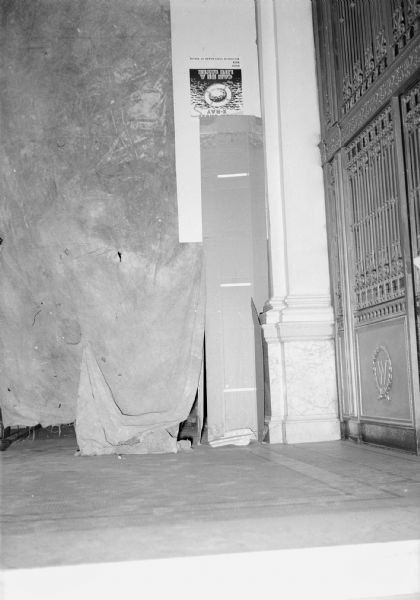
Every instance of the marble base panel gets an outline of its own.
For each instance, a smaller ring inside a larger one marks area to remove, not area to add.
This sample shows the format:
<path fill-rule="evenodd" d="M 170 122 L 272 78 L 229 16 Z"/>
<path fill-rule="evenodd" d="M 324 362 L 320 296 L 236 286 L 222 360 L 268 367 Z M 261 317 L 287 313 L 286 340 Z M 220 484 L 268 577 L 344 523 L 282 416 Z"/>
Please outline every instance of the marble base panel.
<path fill-rule="evenodd" d="M 264 328 L 268 364 L 267 383 L 270 387 L 270 399 L 269 414 L 266 414 L 266 425 L 268 429 L 268 439 L 270 443 L 297 443 L 339 440 L 341 435 L 338 413 L 338 403 L 334 343 L 331 333 L 331 323 L 298 323 L 294 328 L 292 323 L 287 323 L 286 329 L 283 322 L 274 323 L 267 319 Z"/>
<path fill-rule="evenodd" d="M 341 438 L 340 423 L 336 416 L 329 419 L 306 419 L 296 420 L 288 419 L 284 424 L 284 443 L 290 444 L 339 440 Z"/>

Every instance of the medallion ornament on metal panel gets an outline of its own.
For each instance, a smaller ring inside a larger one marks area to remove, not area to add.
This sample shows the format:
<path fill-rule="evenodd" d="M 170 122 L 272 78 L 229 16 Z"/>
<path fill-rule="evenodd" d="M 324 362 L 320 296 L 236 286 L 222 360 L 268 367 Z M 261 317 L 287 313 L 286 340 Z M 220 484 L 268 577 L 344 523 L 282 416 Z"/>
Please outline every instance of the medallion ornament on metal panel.
<path fill-rule="evenodd" d="M 372 364 L 373 372 L 377 389 L 379 393 L 378 400 L 381 401 L 391 401 L 390 392 L 392 385 L 393 378 L 392 371 L 392 362 L 389 354 L 387 350 L 383 345 L 379 345 L 374 352 Z"/>

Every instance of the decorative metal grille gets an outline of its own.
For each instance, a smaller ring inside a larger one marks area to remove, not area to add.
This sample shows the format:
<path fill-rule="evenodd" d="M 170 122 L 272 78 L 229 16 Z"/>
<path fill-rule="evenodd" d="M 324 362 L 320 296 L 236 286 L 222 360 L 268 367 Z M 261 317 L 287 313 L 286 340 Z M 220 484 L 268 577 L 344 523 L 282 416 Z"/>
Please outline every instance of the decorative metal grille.
<path fill-rule="evenodd" d="M 387 108 L 346 148 L 347 160 L 346 168 L 349 180 L 352 222 L 351 227 L 355 255 L 354 288 L 356 299 L 356 311 L 402 297 L 405 293 L 405 281 L 400 236 L 399 205 L 395 141 L 391 108 Z"/>
<path fill-rule="evenodd" d="M 411 254 L 420 256 L 420 45 L 420 0 L 312 0 L 322 129 L 321 154 L 325 178 L 330 268 L 335 313 L 340 415 L 345 435 L 360 435 L 362 439 L 376 443 L 380 436 L 387 443 L 420 452 L 420 439 L 416 434 L 420 412 L 420 392 L 418 374 L 420 364 L 420 268 L 410 269 Z"/>
<path fill-rule="evenodd" d="M 420 82 L 406 94 L 402 97 L 401 101 L 406 153 L 407 188 L 412 228 L 412 249 L 415 256 L 420 256 Z M 418 340 L 420 341 L 420 271 L 415 266 L 414 271 L 415 293 L 416 319 Z M 420 366 L 420 344 L 418 348 Z"/>
<path fill-rule="evenodd" d="M 413 250 L 418 256 L 420 253 L 420 83 L 402 98 L 402 112 L 405 135 L 406 148 L 407 178 L 408 195 L 411 208 L 411 213 L 414 217 L 414 246 Z"/>
<path fill-rule="evenodd" d="M 416 34 L 420 28 L 420 0 L 333 0 L 333 20 L 338 52 L 338 67 L 342 82 L 341 101 L 341 109 L 343 114 L 349 111 L 373 83 L 393 61 Z"/>

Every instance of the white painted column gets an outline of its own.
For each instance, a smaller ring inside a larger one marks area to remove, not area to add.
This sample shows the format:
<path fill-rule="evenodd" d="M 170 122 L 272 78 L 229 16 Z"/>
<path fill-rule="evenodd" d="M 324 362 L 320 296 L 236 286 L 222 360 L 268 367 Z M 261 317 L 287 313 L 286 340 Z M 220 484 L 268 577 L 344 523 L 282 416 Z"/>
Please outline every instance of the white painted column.
<path fill-rule="evenodd" d="M 316 82 L 314 41 L 310 0 L 256 0 L 257 7 L 263 118 L 265 126 L 267 191 L 270 219 L 269 229 L 271 277 L 271 294 L 265 314 L 264 334 L 267 342 L 271 399 L 271 412 L 268 425 L 270 442 L 297 442 L 339 439 L 339 430 L 333 331 L 333 315 L 330 298 L 323 181 L 319 150 L 320 130 Z"/>

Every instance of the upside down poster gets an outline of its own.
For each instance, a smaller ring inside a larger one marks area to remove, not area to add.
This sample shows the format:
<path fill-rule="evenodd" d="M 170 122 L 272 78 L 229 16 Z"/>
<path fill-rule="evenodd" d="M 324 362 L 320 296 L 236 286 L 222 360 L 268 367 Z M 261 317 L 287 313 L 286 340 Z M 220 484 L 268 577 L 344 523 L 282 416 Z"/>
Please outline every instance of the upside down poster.
<path fill-rule="evenodd" d="M 189 69 L 190 77 L 190 98 L 192 115 L 197 116 L 230 115 L 233 114 L 243 114 L 242 76 L 242 72 L 240 68 L 214 68 L 204 64 L 202 68 Z"/>

